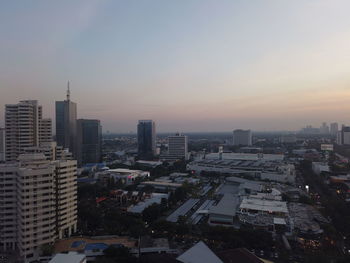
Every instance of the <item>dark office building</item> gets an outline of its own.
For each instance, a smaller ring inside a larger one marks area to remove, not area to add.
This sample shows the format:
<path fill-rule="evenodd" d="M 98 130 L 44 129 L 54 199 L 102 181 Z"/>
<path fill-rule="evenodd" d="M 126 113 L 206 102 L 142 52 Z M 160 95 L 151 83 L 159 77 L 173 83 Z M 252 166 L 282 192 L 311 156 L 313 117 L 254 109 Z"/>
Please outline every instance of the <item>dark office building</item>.
<path fill-rule="evenodd" d="M 88 163 L 97 163 L 101 162 L 102 140 L 102 128 L 99 120 L 85 119 L 79 119 L 77 122 L 78 137 L 78 141 L 77 154 L 78 165 L 81 166 Z"/>
<path fill-rule="evenodd" d="M 63 101 L 56 101 L 56 137 L 57 145 L 69 149 L 75 159 L 77 156 L 76 151 L 77 151 L 76 147 L 77 137 L 77 106 L 75 102 L 70 101 L 70 95 L 69 84 L 68 82 L 67 99 Z"/>
<path fill-rule="evenodd" d="M 151 120 L 140 120 L 138 124 L 137 130 L 138 148 L 138 154 L 139 158 L 144 159 L 152 159 L 156 153 L 156 140 L 155 123 Z"/>

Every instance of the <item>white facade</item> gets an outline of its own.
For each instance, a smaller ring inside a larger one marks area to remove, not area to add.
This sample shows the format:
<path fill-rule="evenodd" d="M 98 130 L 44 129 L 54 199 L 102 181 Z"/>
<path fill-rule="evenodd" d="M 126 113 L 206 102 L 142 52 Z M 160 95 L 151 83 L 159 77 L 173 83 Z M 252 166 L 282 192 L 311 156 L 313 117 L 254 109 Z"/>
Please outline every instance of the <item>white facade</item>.
<path fill-rule="evenodd" d="M 244 130 L 238 129 L 233 131 L 233 145 L 238 146 L 251 146 L 252 144 L 252 134 L 251 130 Z"/>
<path fill-rule="evenodd" d="M 59 239 L 70 236 L 77 230 L 77 180 L 77 160 L 60 160 L 54 162 L 55 168 L 56 192 L 56 196 L 60 196 L 56 201 L 57 230 Z"/>
<path fill-rule="evenodd" d="M 0 188 L 4 190 L 0 192 L 1 201 L 0 206 L 0 229 L 1 237 L 0 244 L 2 249 L 7 250 L 17 250 L 21 258 L 26 262 L 30 262 L 36 260 L 39 256 L 42 246 L 53 243 L 57 238 L 57 234 L 63 230 L 69 228 L 76 230 L 77 219 L 76 216 L 77 207 L 76 202 L 76 161 L 50 161 L 41 153 L 34 154 L 23 154 L 18 157 L 19 162 L 0 164 Z M 60 178 L 70 178 L 70 182 L 64 183 Z M 66 169 L 60 170 L 64 165 Z M 63 216 L 68 219 L 64 221 Z"/>
<path fill-rule="evenodd" d="M 39 146 L 41 142 L 46 142 L 51 141 L 51 119 L 42 119 L 42 106 L 35 100 L 27 100 L 25 101 L 21 101 L 17 104 L 7 104 L 5 107 L 5 129 L 6 133 L 5 140 L 5 145 L 6 149 L 5 156 L 6 161 L 15 161 L 20 154 L 24 153 L 25 149 L 29 147 L 35 147 Z"/>
<path fill-rule="evenodd" d="M 183 159 L 187 160 L 188 158 L 188 141 L 187 136 L 179 134 L 174 135 L 176 136 L 169 136 L 168 139 L 168 156 L 169 158 L 178 159 Z"/>

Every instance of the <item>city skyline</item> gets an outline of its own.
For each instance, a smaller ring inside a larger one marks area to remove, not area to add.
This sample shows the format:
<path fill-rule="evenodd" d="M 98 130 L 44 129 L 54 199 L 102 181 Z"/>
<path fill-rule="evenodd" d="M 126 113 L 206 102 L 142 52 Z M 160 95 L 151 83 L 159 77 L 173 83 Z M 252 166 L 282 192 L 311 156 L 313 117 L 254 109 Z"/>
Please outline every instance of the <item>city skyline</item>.
<path fill-rule="evenodd" d="M 308 124 L 318 127 L 324 122 L 350 123 L 347 113 L 350 109 L 348 102 L 350 96 L 348 70 L 350 62 L 346 57 L 350 54 L 350 23 L 347 12 L 350 5 L 347 1 L 298 1 L 279 3 L 268 2 L 220 1 L 220 5 L 213 1 L 153 1 L 149 3 L 141 3 L 114 1 L 83 1 L 52 3 L 41 1 L 28 5 L 13 1 L 3 4 L 0 13 L 0 57 L 0 79 L 1 85 L 0 116 L 4 116 L 4 105 L 28 99 L 38 100 L 45 109 L 44 118 L 50 117 L 54 121 L 55 101 L 64 99 L 67 81 L 71 80 L 72 100 L 78 104 L 78 118 L 100 119 L 105 131 L 120 133 L 136 132 L 137 121 L 141 119 L 151 119 L 155 121 L 159 132 L 210 132 L 229 131 L 238 128 L 260 131 L 287 130 L 298 130 Z M 0 126 L 4 126 L 4 119 L 0 117 Z"/>

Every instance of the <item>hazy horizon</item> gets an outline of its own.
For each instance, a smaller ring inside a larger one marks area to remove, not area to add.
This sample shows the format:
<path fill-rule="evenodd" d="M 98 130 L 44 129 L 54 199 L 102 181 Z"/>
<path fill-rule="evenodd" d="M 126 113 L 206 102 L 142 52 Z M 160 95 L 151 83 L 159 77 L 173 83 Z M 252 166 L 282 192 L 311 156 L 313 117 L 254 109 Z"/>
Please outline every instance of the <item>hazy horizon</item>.
<path fill-rule="evenodd" d="M 3 2 L 0 11 L 0 117 L 0 126 L 4 125 L 4 104 L 12 104 L 25 99 L 36 99 L 43 107 L 44 117 L 54 118 L 54 101 L 65 99 L 67 81 L 71 81 L 71 100 L 78 104 L 78 118 L 100 119 L 104 132 L 119 133 L 135 132 L 138 119 L 153 119 L 157 125 L 157 132 L 224 132 L 239 128 L 261 131 L 295 131 L 309 124 L 319 127 L 323 121 L 349 124 L 350 98 L 350 18 L 348 14 L 350 2 L 344 0 L 274 1 L 212 1 L 208 0 L 166 1 L 162 0 L 144 1 L 65 1 L 37 1 L 33 2 L 11 1 Z"/>

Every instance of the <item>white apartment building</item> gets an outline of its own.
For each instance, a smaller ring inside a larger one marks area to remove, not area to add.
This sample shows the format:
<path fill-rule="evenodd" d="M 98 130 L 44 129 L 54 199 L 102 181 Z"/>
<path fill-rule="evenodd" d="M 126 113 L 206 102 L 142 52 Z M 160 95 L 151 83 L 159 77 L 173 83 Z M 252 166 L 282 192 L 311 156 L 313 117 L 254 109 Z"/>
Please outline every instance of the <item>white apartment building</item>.
<path fill-rule="evenodd" d="M 251 130 L 247 130 L 237 129 L 233 131 L 233 145 L 238 146 L 251 146 L 252 144 L 252 134 Z"/>
<path fill-rule="evenodd" d="M 187 160 L 188 158 L 188 140 L 187 136 L 177 133 L 175 136 L 169 136 L 168 139 L 168 158 L 171 159 L 183 159 Z"/>
<path fill-rule="evenodd" d="M 52 244 L 56 239 L 71 235 L 76 230 L 77 218 L 77 208 L 76 161 L 72 160 L 63 160 L 51 161 L 46 158 L 43 153 L 21 154 L 16 162 L 0 164 L 0 234 L 2 238 L 0 240 L 1 249 L 8 250 L 17 250 L 20 258 L 25 262 L 31 262 L 36 260 L 39 256 L 43 245 Z"/>
<path fill-rule="evenodd" d="M 7 104 L 5 107 L 5 129 L 6 133 L 5 142 L 5 157 L 6 161 L 15 161 L 20 154 L 24 152 L 25 148 L 39 146 L 41 142 L 47 142 L 51 141 L 51 119 L 42 119 L 42 106 L 35 100 L 25 100 L 20 102 L 17 104 Z"/>
<path fill-rule="evenodd" d="M 55 166 L 55 178 L 56 194 L 55 192 L 56 200 L 56 212 L 57 220 L 56 224 L 58 236 L 59 239 L 69 236 L 77 230 L 77 176 L 76 178 L 77 170 L 77 160 L 59 160 L 53 162 Z"/>

